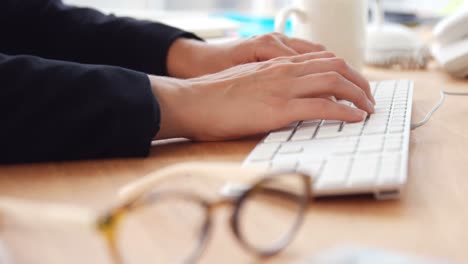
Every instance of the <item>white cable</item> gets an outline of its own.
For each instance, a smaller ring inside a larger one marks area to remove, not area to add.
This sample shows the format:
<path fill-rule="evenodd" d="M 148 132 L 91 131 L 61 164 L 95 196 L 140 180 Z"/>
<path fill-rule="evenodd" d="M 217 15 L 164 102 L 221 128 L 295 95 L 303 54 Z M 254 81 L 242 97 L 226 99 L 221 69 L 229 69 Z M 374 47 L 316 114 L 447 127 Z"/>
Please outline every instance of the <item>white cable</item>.
<path fill-rule="evenodd" d="M 426 124 L 431 118 L 436 111 L 441 107 L 445 100 L 446 96 L 447 95 L 466 96 L 468 96 L 468 92 L 453 92 L 442 90 L 440 90 L 440 99 L 427 115 L 424 118 L 424 119 L 419 122 L 411 124 L 411 130 L 417 129 L 418 128 Z"/>

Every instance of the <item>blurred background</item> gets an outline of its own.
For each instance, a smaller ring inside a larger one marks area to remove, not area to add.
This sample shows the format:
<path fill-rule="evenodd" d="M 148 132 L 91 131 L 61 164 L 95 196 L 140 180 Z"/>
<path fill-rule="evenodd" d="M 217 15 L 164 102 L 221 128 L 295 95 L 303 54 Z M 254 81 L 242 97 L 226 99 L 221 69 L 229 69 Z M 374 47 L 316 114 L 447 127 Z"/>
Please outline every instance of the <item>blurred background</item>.
<path fill-rule="evenodd" d="M 230 29 L 239 36 L 244 37 L 266 33 L 273 31 L 275 14 L 282 8 L 295 1 L 293 0 L 199 0 L 195 1 L 177 0 L 63 0 L 67 3 L 75 5 L 93 7 L 107 13 L 113 13 L 119 15 L 132 16 L 137 18 L 155 20 L 191 31 L 195 32 L 205 38 L 219 37 L 222 31 L 224 36 Z M 456 8 L 463 4 L 464 0 L 382 0 L 383 5 L 386 12 L 386 20 L 414 26 L 423 23 L 436 21 L 445 15 L 452 13 Z M 206 17 L 217 18 L 216 21 L 206 19 Z"/>
<path fill-rule="evenodd" d="M 256 2 L 251 0 L 199 0 L 195 1 L 177 0 L 67 0 L 65 2 L 101 8 L 127 8 L 138 9 L 151 8 L 171 10 L 218 10 L 222 9 L 227 10 L 244 10 L 248 9 L 252 2 Z M 290 1 L 287 0 L 270 0 L 279 6 L 284 5 Z"/>
<path fill-rule="evenodd" d="M 112 8 L 149 9 L 148 8 L 171 10 L 232 10 L 247 11 L 255 5 L 260 6 L 262 2 L 269 2 L 271 6 L 282 7 L 294 0 L 199 0 L 195 1 L 177 0 L 65 0 L 65 2 L 75 4 L 107 9 Z M 403 12 L 436 13 L 440 13 L 447 12 L 450 4 L 462 2 L 464 0 L 383 0 L 384 3 L 388 10 Z"/>

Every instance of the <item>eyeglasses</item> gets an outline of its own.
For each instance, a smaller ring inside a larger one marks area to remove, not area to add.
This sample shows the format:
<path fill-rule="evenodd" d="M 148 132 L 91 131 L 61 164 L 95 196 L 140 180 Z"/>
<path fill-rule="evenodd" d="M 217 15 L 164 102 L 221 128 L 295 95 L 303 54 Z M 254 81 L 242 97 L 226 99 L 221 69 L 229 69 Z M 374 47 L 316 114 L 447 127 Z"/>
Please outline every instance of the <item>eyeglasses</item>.
<path fill-rule="evenodd" d="M 311 196 L 311 178 L 306 175 L 294 172 L 259 173 L 256 169 L 240 169 L 238 165 L 228 164 L 187 163 L 173 166 L 157 171 L 121 189 L 119 205 L 99 215 L 85 210 L 80 211 L 67 206 L 47 206 L 9 199 L 0 199 L 0 211 L 27 217 L 58 218 L 69 221 L 79 219 L 91 225 L 102 234 L 109 247 L 114 262 L 118 264 L 126 263 L 128 259 L 126 251 L 132 249 L 143 252 L 141 259 L 131 257 L 129 262 L 142 263 L 146 262 L 157 263 L 183 263 L 188 264 L 198 262 L 209 240 L 214 220 L 213 214 L 216 209 L 228 205 L 232 209 L 229 223 L 234 236 L 241 246 L 249 252 L 259 257 L 270 257 L 280 252 L 292 241 L 304 219 Z M 168 180 L 187 175 L 237 182 L 241 181 L 243 185 L 235 185 L 227 190 L 220 199 L 209 200 L 194 192 L 178 190 L 158 190 L 158 186 Z"/>

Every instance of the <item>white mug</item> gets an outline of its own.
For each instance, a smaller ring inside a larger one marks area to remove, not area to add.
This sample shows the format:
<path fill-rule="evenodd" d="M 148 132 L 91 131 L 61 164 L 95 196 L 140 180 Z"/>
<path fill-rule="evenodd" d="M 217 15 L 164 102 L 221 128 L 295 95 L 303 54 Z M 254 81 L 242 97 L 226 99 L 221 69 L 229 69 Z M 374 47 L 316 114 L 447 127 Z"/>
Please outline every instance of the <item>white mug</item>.
<path fill-rule="evenodd" d="M 366 38 L 366 30 L 368 15 L 368 0 L 296 0 L 293 5 L 284 9 L 277 15 L 275 23 L 275 30 L 284 34 L 286 22 L 291 15 L 293 15 L 293 36 L 305 39 L 322 44 L 329 50 L 345 60 L 357 70 L 361 70 L 364 63 L 364 59 Z"/>

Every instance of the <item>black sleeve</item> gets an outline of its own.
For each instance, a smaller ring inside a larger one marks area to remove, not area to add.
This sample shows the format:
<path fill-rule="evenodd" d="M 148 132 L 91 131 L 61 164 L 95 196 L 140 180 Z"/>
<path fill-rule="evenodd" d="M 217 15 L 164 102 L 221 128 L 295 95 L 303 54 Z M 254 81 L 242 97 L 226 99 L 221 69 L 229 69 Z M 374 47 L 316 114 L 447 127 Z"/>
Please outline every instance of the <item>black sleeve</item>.
<path fill-rule="evenodd" d="M 93 9 L 72 7 L 65 5 L 59 0 L 1 0 L 0 5 L 0 52 L 11 55 L 28 54 L 45 58 L 91 64 L 97 64 L 118 66 L 156 75 L 167 75 L 166 63 L 168 50 L 175 39 L 182 37 L 198 39 L 195 35 L 162 24 L 128 18 L 120 18 L 110 15 L 105 15 Z"/>
<path fill-rule="evenodd" d="M 158 103 L 153 94 L 146 74 L 122 68 L 111 66 L 89 65 L 44 59 L 31 56 L 9 56 L 0 53 L 0 163 L 16 163 L 121 157 L 140 157 L 148 154 L 151 141 L 159 129 L 160 120 Z"/>

